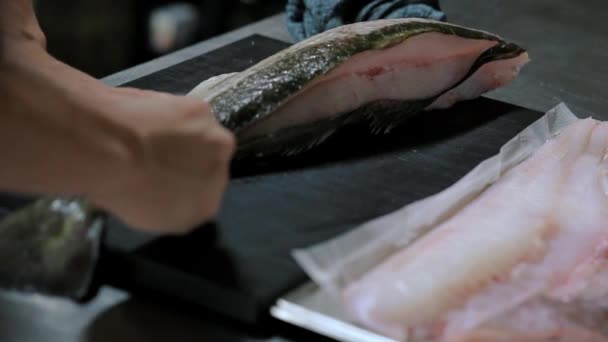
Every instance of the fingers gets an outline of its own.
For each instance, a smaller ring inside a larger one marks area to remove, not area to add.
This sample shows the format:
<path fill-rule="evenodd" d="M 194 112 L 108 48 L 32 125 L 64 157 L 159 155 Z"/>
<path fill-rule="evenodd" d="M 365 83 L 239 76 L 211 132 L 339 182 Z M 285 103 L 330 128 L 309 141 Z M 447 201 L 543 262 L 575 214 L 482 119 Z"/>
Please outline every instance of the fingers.
<path fill-rule="evenodd" d="M 132 228 L 143 231 L 168 234 L 180 234 L 187 233 L 203 223 L 213 220 L 218 213 L 228 178 L 225 174 L 217 172 L 204 181 L 184 179 L 160 173 L 152 176 L 140 177 L 136 180 L 127 184 L 122 188 L 104 192 L 92 200 L 95 205 L 111 213 Z"/>
<path fill-rule="evenodd" d="M 209 106 L 205 102 L 179 97 L 170 97 L 173 107 L 172 120 L 165 123 L 163 127 L 156 128 L 153 133 L 148 133 L 146 138 L 151 148 L 155 162 L 164 167 L 184 176 L 196 178 L 206 177 L 218 169 L 224 172 L 234 153 L 236 143 L 233 134 L 221 125 L 216 119 Z"/>
<path fill-rule="evenodd" d="M 134 159 L 141 162 L 129 170 L 130 174 L 122 179 L 121 184 L 115 184 L 113 189 L 106 189 L 105 193 L 97 197 L 99 205 L 117 216 L 130 225 L 141 230 L 165 233 L 180 234 L 187 232 L 204 222 L 212 219 L 217 215 L 229 178 L 229 166 L 236 147 L 234 135 L 219 123 L 209 105 L 199 100 L 157 92 L 134 89 L 114 89 L 114 93 L 118 99 L 113 110 L 117 115 L 117 120 L 123 120 L 134 131 L 141 148 L 131 150 L 138 151 L 144 156 Z"/>

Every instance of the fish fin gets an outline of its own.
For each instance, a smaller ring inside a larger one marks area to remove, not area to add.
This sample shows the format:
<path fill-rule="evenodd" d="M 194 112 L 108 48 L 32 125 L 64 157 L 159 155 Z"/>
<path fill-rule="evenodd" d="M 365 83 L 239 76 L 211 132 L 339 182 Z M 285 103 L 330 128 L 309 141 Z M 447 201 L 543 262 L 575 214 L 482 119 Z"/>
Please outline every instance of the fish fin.
<path fill-rule="evenodd" d="M 501 43 L 486 50 L 478 57 L 466 75 L 459 81 L 435 95 L 429 98 L 417 100 L 401 101 L 403 100 L 379 100 L 366 105 L 359 110 L 360 114 L 369 122 L 372 134 L 386 134 L 409 118 L 421 112 L 435 101 L 440 96 L 457 87 L 468 79 L 478 71 L 483 65 L 497 60 L 513 58 L 526 51 L 515 44 Z"/>
<path fill-rule="evenodd" d="M 370 129 L 373 134 L 387 134 L 405 121 L 423 110 L 433 101 L 429 100 L 403 101 L 395 100 L 381 100 L 368 104 L 357 111 L 370 126 Z"/>
<path fill-rule="evenodd" d="M 335 128 L 328 130 L 325 132 L 316 136 L 309 140 L 301 142 L 285 149 L 281 154 L 285 156 L 293 156 L 308 151 L 321 144 L 330 138 L 338 130 Z"/>
<path fill-rule="evenodd" d="M 343 125 L 344 121 L 340 120 L 323 120 L 316 123 L 292 127 L 284 129 L 273 134 L 254 138 L 247 141 L 240 142 L 235 159 L 247 159 L 250 157 L 265 157 L 275 155 L 290 157 L 306 152 L 323 143 L 327 140 Z"/>

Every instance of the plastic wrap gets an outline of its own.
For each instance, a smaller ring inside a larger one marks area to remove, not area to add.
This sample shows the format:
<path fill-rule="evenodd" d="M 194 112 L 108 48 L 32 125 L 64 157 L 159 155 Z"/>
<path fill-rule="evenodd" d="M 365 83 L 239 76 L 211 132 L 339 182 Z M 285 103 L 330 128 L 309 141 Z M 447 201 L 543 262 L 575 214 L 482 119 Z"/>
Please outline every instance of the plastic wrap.
<path fill-rule="evenodd" d="M 77 300 L 84 300 L 90 293 L 90 288 L 99 254 L 104 219 L 104 215 L 81 199 L 41 199 L 21 209 L 9 214 L 0 223 L 0 287 L 20 291 L 26 291 L 71 298 Z"/>
<path fill-rule="evenodd" d="M 359 278 L 392 254 L 410 244 L 425 233 L 448 218 L 479 195 L 482 191 L 499 179 L 501 175 L 524 160 L 561 130 L 578 119 L 564 104 L 559 104 L 504 145 L 498 154 L 484 161 L 450 187 L 435 195 L 408 205 L 396 211 L 373 220 L 343 235 L 311 247 L 294 251 L 294 256 L 297 262 L 305 271 L 324 291 L 337 296 L 346 286 Z"/>

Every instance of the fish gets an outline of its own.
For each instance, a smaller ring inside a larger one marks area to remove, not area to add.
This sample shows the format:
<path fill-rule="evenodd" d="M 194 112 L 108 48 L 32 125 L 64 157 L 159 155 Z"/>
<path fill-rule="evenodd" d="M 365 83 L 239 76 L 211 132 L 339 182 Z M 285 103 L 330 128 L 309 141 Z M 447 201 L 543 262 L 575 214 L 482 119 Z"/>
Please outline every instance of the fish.
<path fill-rule="evenodd" d="M 608 341 L 606 322 L 608 310 L 608 123 L 587 117 L 570 124 L 523 161 L 507 171 L 474 199 L 411 243 L 392 254 L 344 288 L 340 297 L 346 311 L 355 322 L 367 328 L 398 340 L 467 342 L 482 341 Z M 399 225 L 400 216 L 394 216 L 384 225 Z"/>
<path fill-rule="evenodd" d="M 266 157 L 272 155 L 287 156 L 305 152 L 323 143 L 342 127 L 352 124 L 365 124 L 375 134 L 387 134 L 414 115 L 430 110 L 445 109 L 460 101 L 473 99 L 489 91 L 505 86 L 518 76 L 521 68 L 530 61 L 527 50 L 492 33 L 453 24 L 425 19 L 407 18 L 403 19 L 385 19 L 349 24 L 323 32 L 291 46 L 242 71 L 217 76 L 202 82 L 186 95 L 208 102 L 221 123 L 236 134 L 238 145 L 235 159 Z"/>

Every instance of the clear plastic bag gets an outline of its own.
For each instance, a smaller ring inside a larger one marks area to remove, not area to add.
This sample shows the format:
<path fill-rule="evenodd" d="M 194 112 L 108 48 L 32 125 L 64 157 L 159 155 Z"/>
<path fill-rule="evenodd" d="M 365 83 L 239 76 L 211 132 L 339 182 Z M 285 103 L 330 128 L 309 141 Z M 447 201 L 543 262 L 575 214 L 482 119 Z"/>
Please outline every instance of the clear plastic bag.
<path fill-rule="evenodd" d="M 392 254 L 410 244 L 425 233 L 445 220 L 474 199 L 485 189 L 498 180 L 503 173 L 523 161 L 545 143 L 567 126 L 579 119 L 562 103 L 551 110 L 504 145 L 498 154 L 482 162 L 457 182 L 440 193 L 413 203 L 386 215 L 370 221 L 351 231 L 335 238 L 307 248 L 294 251 L 293 255 L 297 262 L 313 280 L 324 290 L 336 296 L 349 284 L 356 280 Z"/>

